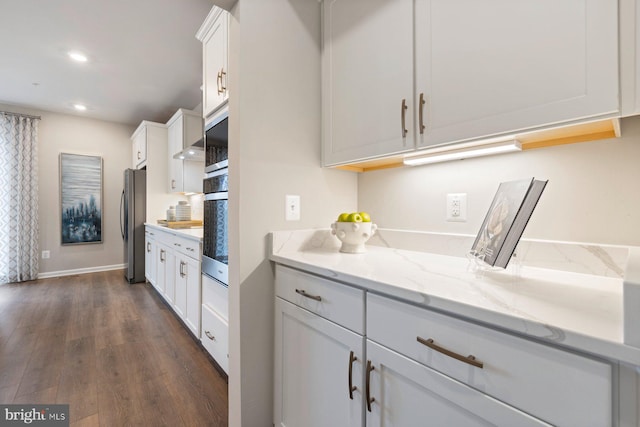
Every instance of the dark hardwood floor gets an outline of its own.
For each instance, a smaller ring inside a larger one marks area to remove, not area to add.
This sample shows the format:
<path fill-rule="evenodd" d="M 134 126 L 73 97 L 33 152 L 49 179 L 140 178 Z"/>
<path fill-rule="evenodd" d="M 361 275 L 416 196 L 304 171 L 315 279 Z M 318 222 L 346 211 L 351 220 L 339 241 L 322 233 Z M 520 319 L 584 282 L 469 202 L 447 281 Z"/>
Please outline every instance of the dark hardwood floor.
<path fill-rule="evenodd" d="M 227 426 L 227 384 L 198 345 L 149 284 L 127 284 L 121 271 L 107 272 L 40 280 L 18 284 L 0 285 L 0 403 L 69 404 L 71 426 Z"/>

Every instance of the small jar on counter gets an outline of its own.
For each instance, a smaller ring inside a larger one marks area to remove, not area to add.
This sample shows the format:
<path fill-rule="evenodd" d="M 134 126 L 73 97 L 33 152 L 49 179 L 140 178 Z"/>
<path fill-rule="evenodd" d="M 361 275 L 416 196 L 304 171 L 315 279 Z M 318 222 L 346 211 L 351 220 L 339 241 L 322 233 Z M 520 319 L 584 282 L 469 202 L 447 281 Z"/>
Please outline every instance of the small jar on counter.
<path fill-rule="evenodd" d="M 170 206 L 168 210 L 166 212 L 166 220 L 169 221 L 176 221 L 176 211 L 174 206 Z"/>

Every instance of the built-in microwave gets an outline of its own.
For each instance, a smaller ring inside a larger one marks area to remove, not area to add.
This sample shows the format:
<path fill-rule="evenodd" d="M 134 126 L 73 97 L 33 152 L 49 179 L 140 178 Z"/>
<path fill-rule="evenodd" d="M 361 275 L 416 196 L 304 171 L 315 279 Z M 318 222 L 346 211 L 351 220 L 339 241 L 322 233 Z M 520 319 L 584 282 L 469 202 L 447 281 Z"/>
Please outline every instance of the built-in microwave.
<path fill-rule="evenodd" d="M 228 166 L 228 109 L 225 107 L 208 122 L 205 127 L 205 173 L 209 173 Z"/>

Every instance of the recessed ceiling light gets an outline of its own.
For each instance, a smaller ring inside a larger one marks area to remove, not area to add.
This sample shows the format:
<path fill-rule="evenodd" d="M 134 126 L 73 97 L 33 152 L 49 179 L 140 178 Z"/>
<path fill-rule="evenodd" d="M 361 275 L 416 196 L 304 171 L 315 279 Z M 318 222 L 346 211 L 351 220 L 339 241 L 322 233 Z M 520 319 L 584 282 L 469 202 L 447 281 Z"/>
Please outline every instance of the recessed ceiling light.
<path fill-rule="evenodd" d="M 74 108 L 79 111 L 86 111 L 87 107 L 85 105 L 79 104 L 73 104 Z"/>
<path fill-rule="evenodd" d="M 88 59 L 87 56 L 80 52 L 76 51 L 69 51 L 68 54 L 70 58 L 78 62 L 87 62 Z"/>

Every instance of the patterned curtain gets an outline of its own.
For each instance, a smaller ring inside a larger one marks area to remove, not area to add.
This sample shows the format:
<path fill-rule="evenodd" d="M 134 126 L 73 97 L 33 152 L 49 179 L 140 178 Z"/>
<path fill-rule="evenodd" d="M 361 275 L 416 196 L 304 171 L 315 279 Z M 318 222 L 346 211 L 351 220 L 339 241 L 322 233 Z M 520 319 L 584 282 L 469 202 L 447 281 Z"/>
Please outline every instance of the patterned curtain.
<path fill-rule="evenodd" d="M 38 258 L 38 178 L 37 145 L 37 131 L 39 118 L 11 113 L 0 112 L 0 284 L 32 280 L 36 279 L 39 271 Z"/>

